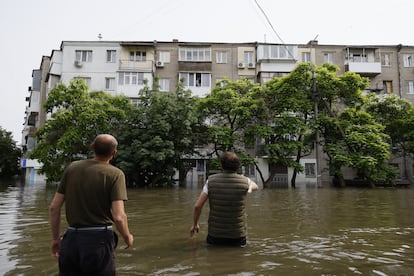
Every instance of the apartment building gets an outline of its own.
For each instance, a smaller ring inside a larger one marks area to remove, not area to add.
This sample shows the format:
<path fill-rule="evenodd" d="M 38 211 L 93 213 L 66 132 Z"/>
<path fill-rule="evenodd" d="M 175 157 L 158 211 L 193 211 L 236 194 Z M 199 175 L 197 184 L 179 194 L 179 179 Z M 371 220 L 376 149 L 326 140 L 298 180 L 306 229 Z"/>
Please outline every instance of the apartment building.
<path fill-rule="evenodd" d="M 26 151 L 30 151 L 35 145 L 34 131 L 48 119 L 41 107 L 49 92 L 59 83 L 68 84 L 73 78 L 82 78 L 87 82 L 90 91 L 102 90 L 112 95 L 125 95 L 135 102 L 139 92 L 146 84 L 151 86 L 156 79 L 162 92 L 174 91 L 179 80 L 183 78 L 185 87 L 191 90 L 194 95 L 203 97 L 209 94 L 216 82 L 225 77 L 234 80 L 244 78 L 262 84 L 276 77 L 281 77 L 292 71 L 299 62 L 312 62 L 318 65 L 328 62 L 337 65 L 340 69 L 339 73 L 350 71 L 355 72 L 370 79 L 371 84 L 368 90 L 380 93 L 393 93 L 414 103 L 414 46 L 392 45 L 320 45 L 316 40 L 305 44 L 275 44 L 256 42 L 238 43 L 182 42 L 175 39 L 171 41 L 63 41 L 59 49 L 53 50 L 50 56 L 43 57 L 39 69 L 33 70 L 33 84 L 29 90 L 28 103 L 22 135 L 22 145 Z M 275 177 L 274 186 L 287 186 L 292 172 L 291 168 L 269 168 L 265 159 L 258 158 L 258 162 L 265 176 L 275 169 L 278 173 Z M 298 176 L 297 184 L 314 185 L 316 181 L 316 159 L 314 155 L 302 160 L 306 172 Z M 23 166 L 26 170 L 26 176 L 32 175 L 39 165 L 33 160 L 23 159 Z M 246 168 L 246 174 L 258 181 L 253 168 Z M 195 169 L 189 181 L 200 179 L 200 173 Z M 322 182 L 329 181 L 329 175 L 322 174 Z M 402 171 L 402 160 L 394 160 Z M 412 176 L 412 161 L 409 170 Z M 196 162 L 206 162 L 200 159 Z M 196 167 L 206 167 L 202 164 Z"/>

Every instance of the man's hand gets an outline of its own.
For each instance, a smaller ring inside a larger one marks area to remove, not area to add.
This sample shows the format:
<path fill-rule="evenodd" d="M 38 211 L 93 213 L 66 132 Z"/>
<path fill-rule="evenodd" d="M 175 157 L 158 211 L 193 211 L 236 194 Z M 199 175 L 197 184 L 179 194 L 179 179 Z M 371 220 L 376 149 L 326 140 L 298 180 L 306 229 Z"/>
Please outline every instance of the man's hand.
<path fill-rule="evenodd" d="M 132 234 L 129 234 L 128 236 L 124 238 L 124 239 L 126 246 L 124 249 L 126 249 L 132 246 L 134 242 L 134 238 Z"/>
<path fill-rule="evenodd" d="M 60 254 L 60 239 L 56 240 L 52 240 L 51 251 L 52 249 L 52 256 L 56 258 L 58 258 Z"/>
<path fill-rule="evenodd" d="M 190 237 L 193 237 L 195 233 L 198 233 L 200 228 L 198 223 L 197 225 L 193 225 L 190 229 Z"/>

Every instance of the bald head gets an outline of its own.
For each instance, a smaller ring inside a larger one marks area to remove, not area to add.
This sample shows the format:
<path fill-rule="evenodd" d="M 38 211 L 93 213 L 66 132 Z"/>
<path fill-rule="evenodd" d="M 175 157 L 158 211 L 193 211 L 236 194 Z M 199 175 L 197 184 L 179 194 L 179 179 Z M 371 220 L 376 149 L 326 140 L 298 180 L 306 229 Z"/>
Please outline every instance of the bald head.
<path fill-rule="evenodd" d="M 110 159 L 115 155 L 117 148 L 118 143 L 116 139 L 112 135 L 108 134 L 99 134 L 94 140 L 91 146 L 94 152 L 96 157 Z"/>

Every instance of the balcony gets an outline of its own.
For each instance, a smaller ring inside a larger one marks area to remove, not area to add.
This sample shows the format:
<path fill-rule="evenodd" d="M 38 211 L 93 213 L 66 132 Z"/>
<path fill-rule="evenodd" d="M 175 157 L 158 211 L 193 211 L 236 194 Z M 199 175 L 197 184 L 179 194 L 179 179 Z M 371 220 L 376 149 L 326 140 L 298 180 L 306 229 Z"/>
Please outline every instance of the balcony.
<path fill-rule="evenodd" d="M 357 73 L 363 76 L 367 76 L 368 77 L 377 75 L 381 73 L 381 64 L 379 50 L 375 48 L 346 48 L 345 63 L 345 71 L 349 71 Z"/>
<path fill-rule="evenodd" d="M 133 61 L 122 59 L 124 60 L 120 60 L 119 66 L 119 70 L 124 71 L 130 71 L 149 72 L 153 72 L 154 65 L 154 61 L 150 60 L 142 61 Z"/>

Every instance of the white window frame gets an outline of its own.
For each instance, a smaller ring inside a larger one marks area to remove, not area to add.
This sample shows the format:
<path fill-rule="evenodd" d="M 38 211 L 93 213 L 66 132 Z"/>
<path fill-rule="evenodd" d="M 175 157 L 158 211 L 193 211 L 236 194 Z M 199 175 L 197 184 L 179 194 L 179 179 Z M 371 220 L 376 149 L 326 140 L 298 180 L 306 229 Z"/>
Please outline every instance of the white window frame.
<path fill-rule="evenodd" d="M 262 47 L 263 53 L 263 57 L 260 58 L 267 59 L 294 59 L 294 55 L 298 52 L 295 51 L 296 47 L 297 46 L 289 45 L 263 45 Z"/>
<path fill-rule="evenodd" d="M 327 52 L 323 53 L 324 64 L 325 63 L 334 63 L 334 53 L 332 52 Z"/>
<path fill-rule="evenodd" d="M 111 77 L 106 77 L 105 80 L 105 89 L 109 91 L 114 91 L 115 89 L 115 78 Z"/>
<path fill-rule="evenodd" d="M 245 64 L 254 63 L 253 56 L 254 58 L 254 52 L 252 51 L 244 51 L 244 62 Z"/>
<path fill-rule="evenodd" d="M 170 90 L 170 79 L 160 78 L 159 81 L 159 87 L 160 91 L 167 92 L 171 91 Z"/>
<path fill-rule="evenodd" d="M 207 47 L 208 48 L 194 47 L 180 47 L 179 50 L 179 61 L 183 61 L 202 62 L 211 62 L 211 48 Z"/>
<path fill-rule="evenodd" d="M 384 66 L 389 66 L 387 67 L 391 66 L 391 54 L 387 53 L 384 53 L 382 56 L 381 61 L 381 65 Z"/>
<path fill-rule="evenodd" d="M 211 87 L 211 73 L 191 72 L 180 72 L 179 75 L 179 80 L 184 79 L 184 85 L 187 87 Z"/>
<path fill-rule="evenodd" d="M 226 64 L 227 62 L 227 51 L 224 51 L 220 50 L 216 52 L 216 63 L 219 64 Z"/>
<path fill-rule="evenodd" d="M 75 79 L 83 79 L 88 86 L 89 89 L 91 86 L 91 77 L 85 77 L 79 76 L 74 78 Z"/>
<path fill-rule="evenodd" d="M 411 94 L 410 95 L 414 94 L 414 81 L 411 80 L 406 82 L 407 86 L 407 94 Z"/>
<path fill-rule="evenodd" d="M 118 77 L 118 84 L 121 85 L 143 85 L 144 83 L 144 73 L 140 72 L 119 72 Z"/>
<path fill-rule="evenodd" d="M 107 50 L 106 53 L 106 62 L 111 63 L 115 63 L 116 61 L 116 50 Z"/>
<path fill-rule="evenodd" d="M 301 61 L 304 62 L 311 62 L 311 52 L 309 52 L 305 51 L 307 52 L 302 52 L 301 55 Z"/>
<path fill-rule="evenodd" d="M 161 61 L 165 63 L 170 63 L 171 57 L 171 55 L 169 51 L 159 51 L 158 54 L 158 61 Z"/>
<path fill-rule="evenodd" d="M 408 67 L 409 68 L 414 67 L 414 55 L 412 54 L 405 54 L 404 53 L 403 58 L 404 67 Z"/>
<path fill-rule="evenodd" d="M 146 61 L 146 51 L 142 51 L 136 50 L 138 51 L 130 51 L 130 56 L 129 60 L 132 61 L 138 62 L 142 62 Z"/>
<path fill-rule="evenodd" d="M 92 62 L 92 50 L 75 50 L 75 59 L 76 61 L 87 62 Z"/>

